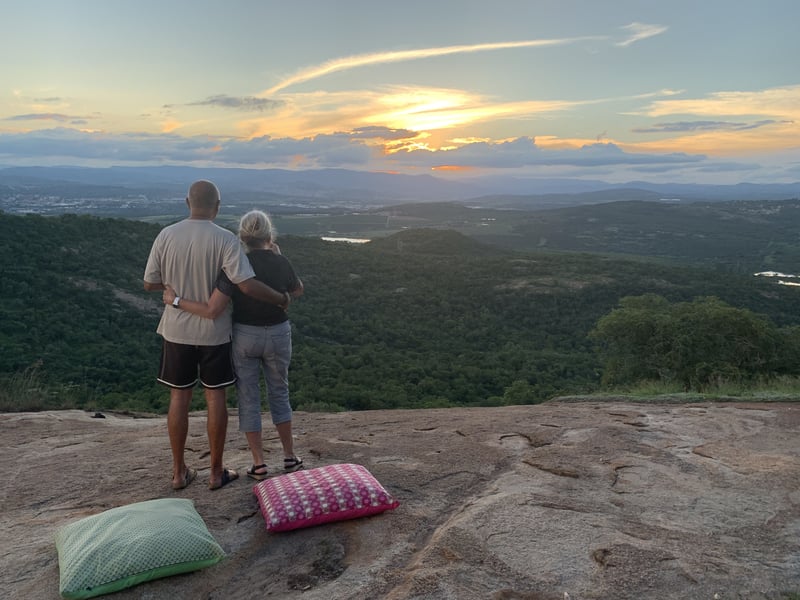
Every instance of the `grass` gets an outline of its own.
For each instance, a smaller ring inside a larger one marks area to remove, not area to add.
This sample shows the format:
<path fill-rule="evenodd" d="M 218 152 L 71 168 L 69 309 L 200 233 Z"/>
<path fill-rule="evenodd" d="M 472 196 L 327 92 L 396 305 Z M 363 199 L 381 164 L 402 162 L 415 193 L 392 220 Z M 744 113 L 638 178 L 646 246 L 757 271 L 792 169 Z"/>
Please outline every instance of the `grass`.
<path fill-rule="evenodd" d="M 766 380 L 747 382 L 731 382 L 721 381 L 702 390 L 686 390 L 677 382 L 657 381 L 643 381 L 635 384 L 606 389 L 591 394 L 559 397 L 558 401 L 600 401 L 607 400 L 658 403 L 729 402 L 791 402 L 800 401 L 800 377 L 788 377 L 784 376 Z M 0 412 L 30 412 L 76 408 L 85 408 L 85 402 L 76 402 L 74 390 L 68 390 L 65 385 L 58 389 L 43 382 L 39 372 L 39 364 L 34 364 L 23 371 L 0 379 Z M 340 412 L 343 407 L 327 402 L 316 401 L 303 403 L 297 406 L 295 410 L 311 412 Z M 195 393 L 192 405 L 194 410 L 205 410 L 205 398 L 199 388 Z M 122 398 L 112 408 L 116 410 L 138 410 L 142 407 L 124 406 L 126 400 Z M 232 393 L 228 398 L 229 407 L 235 406 L 235 397 Z M 152 412 L 155 407 L 147 407 Z"/>
<path fill-rule="evenodd" d="M 41 381 L 38 370 L 39 365 L 35 364 L 0 381 L 0 412 L 18 412 L 39 411 L 44 409 L 51 404 L 49 400 L 50 392 Z"/>
<path fill-rule="evenodd" d="M 800 377 L 789 377 L 784 376 L 749 382 L 740 382 L 720 381 L 699 390 L 686 390 L 680 383 L 660 380 L 638 382 L 634 384 L 607 389 L 582 398 L 588 400 L 611 396 L 615 399 L 648 402 L 696 402 L 713 401 L 722 402 L 726 401 L 773 402 L 800 401 Z"/>

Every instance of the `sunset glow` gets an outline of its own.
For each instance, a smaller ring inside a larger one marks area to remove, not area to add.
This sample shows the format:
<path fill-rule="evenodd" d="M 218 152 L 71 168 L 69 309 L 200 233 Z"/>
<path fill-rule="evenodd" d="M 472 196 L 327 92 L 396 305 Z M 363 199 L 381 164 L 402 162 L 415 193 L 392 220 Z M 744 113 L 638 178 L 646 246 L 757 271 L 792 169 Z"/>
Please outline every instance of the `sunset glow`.
<path fill-rule="evenodd" d="M 53 163 L 95 166 L 152 162 L 297 169 L 330 167 L 393 172 L 507 172 L 622 180 L 731 182 L 739 160 L 749 179 L 800 181 L 800 76 L 793 59 L 800 54 L 800 39 L 793 26 L 800 16 L 800 5 L 779 0 L 742 0 L 733 11 L 725 0 L 707 0 L 703 9 L 716 16 L 713 29 L 694 17 L 696 5 L 685 0 L 629 6 L 581 0 L 566 6 L 508 0 L 497 6 L 472 4 L 470 11 L 452 1 L 390 5 L 379 15 L 359 11 L 355 5 L 322 2 L 223 6 L 212 2 L 119 2 L 94 12 L 89 4 L 38 0 L 34 3 L 3 3 L 0 13 L 4 23 L 39 23 L 40 32 L 11 27 L 3 37 L 9 59 L 0 67 L 7 90 L 0 93 L 0 165 Z M 135 33 L 148 30 L 148 44 Z"/>

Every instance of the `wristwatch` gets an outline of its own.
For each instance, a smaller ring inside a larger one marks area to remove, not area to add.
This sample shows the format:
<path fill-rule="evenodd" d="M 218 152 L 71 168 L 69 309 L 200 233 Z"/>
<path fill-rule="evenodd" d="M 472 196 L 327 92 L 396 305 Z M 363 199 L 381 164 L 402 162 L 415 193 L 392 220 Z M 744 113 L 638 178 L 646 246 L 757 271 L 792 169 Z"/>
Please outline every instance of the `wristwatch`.
<path fill-rule="evenodd" d="M 178 308 L 181 297 L 176 295 L 173 301 L 172 302 L 172 306 L 176 308 Z"/>

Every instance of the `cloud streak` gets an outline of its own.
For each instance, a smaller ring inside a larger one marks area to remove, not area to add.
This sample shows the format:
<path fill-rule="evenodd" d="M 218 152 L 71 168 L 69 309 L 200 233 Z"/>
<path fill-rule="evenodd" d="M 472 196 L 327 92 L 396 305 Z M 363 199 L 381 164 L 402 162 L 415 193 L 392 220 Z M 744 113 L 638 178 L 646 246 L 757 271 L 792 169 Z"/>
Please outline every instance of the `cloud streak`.
<path fill-rule="evenodd" d="M 644 24 L 642 23 L 634 22 L 622 28 L 630 32 L 630 36 L 624 40 L 615 44 L 620 47 L 626 47 L 636 42 L 664 33 L 668 28 L 664 26 Z"/>
<path fill-rule="evenodd" d="M 291 86 L 316 79 L 334 73 L 370 65 L 417 60 L 449 55 L 493 51 L 511 49 L 544 47 L 568 45 L 588 41 L 600 41 L 609 40 L 608 36 L 582 36 L 576 37 L 499 42 L 424 48 L 408 50 L 383 52 L 355 55 L 336 59 L 303 69 L 272 87 L 259 94 L 260 97 L 269 97 Z M 629 32 L 629 36 L 615 45 L 622 47 L 626 47 L 634 43 L 660 34 L 666 31 L 667 27 L 634 22 L 622 28 Z"/>
<path fill-rule="evenodd" d="M 719 121 L 697 121 L 665 123 L 659 123 L 647 128 L 636 128 L 631 131 L 637 133 L 667 133 L 684 132 L 707 131 L 742 131 L 772 125 L 778 121 L 772 120 L 762 120 L 754 123 Z"/>
<path fill-rule="evenodd" d="M 521 48 L 540 47 L 567 45 L 590 40 L 595 41 L 607 39 L 604 35 L 568 38 L 531 40 L 436 47 L 355 55 L 332 60 L 300 71 L 261 93 L 259 97 L 268 97 L 291 86 L 316 79 L 332 73 L 348 70 L 364 66 L 423 59 L 448 55 Z"/>
<path fill-rule="evenodd" d="M 72 116 L 60 113 L 30 113 L 11 116 L 3 119 L 9 121 L 44 121 L 67 122 L 78 120 L 82 122 L 85 121 L 86 117 Z"/>
<path fill-rule="evenodd" d="M 201 101 L 191 102 L 187 106 L 210 106 L 247 111 L 261 112 L 275 108 L 283 104 L 281 101 L 258 97 L 250 96 L 238 97 L 221 94 L 213 96 Z"/>

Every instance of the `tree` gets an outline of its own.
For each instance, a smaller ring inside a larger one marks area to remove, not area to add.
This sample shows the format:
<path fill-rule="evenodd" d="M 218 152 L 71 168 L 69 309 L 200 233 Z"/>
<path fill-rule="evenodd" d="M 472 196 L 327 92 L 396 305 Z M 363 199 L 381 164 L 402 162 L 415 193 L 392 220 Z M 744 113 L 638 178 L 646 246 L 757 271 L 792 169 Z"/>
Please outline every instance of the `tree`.
<path fill-rule="evenodd" d="M 622 384 L 645 380 L 677 381 L 687 389 L 701 389 L 706 386 L 724 381 L 740 381 L 773 376 L 788 370 L 796 372 L 797 367 L 781 359 L 787 352 L 796 355 L 797 335 L 781 332 L 767 319 L 748 310 L 733 307 L 715 297 L 701 297 L 692 301 L 671 304 L 661 296 L 651 295 L 622 298 L 618 308 L 599 319 L 589 338 L 597 342 L 605 359 L 604 384 Z"/>

